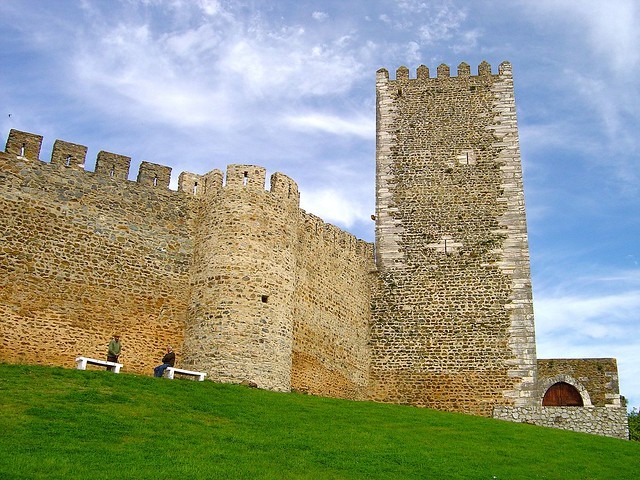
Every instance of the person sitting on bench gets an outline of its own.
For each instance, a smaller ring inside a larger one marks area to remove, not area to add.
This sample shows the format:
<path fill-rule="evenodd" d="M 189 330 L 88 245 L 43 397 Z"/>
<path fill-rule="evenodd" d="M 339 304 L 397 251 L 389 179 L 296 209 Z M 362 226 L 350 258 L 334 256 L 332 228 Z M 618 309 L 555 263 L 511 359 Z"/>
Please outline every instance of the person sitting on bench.
<path fill-rule="evenodd" d="M 173 351 L 171 346 L 168 346 L 167 353 L 163 356 L 162 360 L 162 364 L 154 368 L 154 377 L 162 377 L 167 367 L 173 367 L 175 363 L 175 354 Z"/>

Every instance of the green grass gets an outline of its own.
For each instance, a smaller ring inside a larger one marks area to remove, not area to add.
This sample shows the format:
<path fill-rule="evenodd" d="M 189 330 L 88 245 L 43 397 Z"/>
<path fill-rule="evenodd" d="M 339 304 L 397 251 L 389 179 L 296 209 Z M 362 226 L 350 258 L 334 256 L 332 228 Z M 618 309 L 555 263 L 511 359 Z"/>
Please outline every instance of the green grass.
<path fill-rule="evenodd" d="M 32 479 L 118 479 L 406 479 L 629 479 L 640 478 L 640 443 L 403 406 L 347 401 L 292 394 L 274 393 L 240 386 L 182 380 L 168 380 L 134 375 L 44 367 L 0 364 L 0 480 Z"/>

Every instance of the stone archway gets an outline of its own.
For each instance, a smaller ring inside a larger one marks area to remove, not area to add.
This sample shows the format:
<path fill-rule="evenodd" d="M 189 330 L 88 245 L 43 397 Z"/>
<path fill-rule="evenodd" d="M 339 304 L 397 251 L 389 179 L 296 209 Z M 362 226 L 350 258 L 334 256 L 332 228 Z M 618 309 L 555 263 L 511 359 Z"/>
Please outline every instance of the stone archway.
<path fill-rule="evenodd" d="M 547 389 L 543 397 L 542 406 L 583 406 L 583 400 L 578 390 L 574 386 L 564 382 L 557 382 Z"/>
<path fill-rule="evenodd" d="M 540 397 L 542 406 L 593 406 L 589 394 L 585 388 L 571 376 L 562 374 L 551 378 L 546 379 L 539 384 L 541 395 Z"/>

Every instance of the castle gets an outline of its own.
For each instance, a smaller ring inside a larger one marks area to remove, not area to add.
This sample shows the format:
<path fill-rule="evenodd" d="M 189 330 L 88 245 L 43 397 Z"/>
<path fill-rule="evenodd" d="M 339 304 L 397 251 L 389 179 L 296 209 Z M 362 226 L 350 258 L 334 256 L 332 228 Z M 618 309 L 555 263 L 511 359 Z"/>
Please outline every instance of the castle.
<path fill-rule="evenodd" d="M 169 190 L 171 168 L 142 161 L 136 181 L 129 181 L 130 157 L 102 151 L 97 155 L 94 173 L 84 169 L 86 146 L 56 140 L 49 163 L 39 160 L 42 136 L 11 129 L 0 163 L 0 307 L 1 361 L 71 366 L 77 354 L 104 358 L 107 340 L 116 332 L 122 336 L 124 371 L 150 374 L 167 343 L 175 346 L 181 366 L 205 371 L 213 381 L 256 383 L 260 388 L 420 406 L 627 438 L 626 410 L 620 403 L 616 359 L 537 359 L 522 176 L 511 65 L 503 62 L 495 75 L 484 61 L 475 76 L 464 62 L 453 77 L 447 65 L 439 65 L 435 77 L 422 65 L 412 79 L 406 67 L 397 68 L 395 81 L 384 68 L 377 72 L 377 105 L 375 245 L 362 241 L 300 208 L 297 184 L 283 173 L 272 174 L 267 191 L 264 167 L 237 164 L 205 174 L 181 173 L 177 191 Z"/>

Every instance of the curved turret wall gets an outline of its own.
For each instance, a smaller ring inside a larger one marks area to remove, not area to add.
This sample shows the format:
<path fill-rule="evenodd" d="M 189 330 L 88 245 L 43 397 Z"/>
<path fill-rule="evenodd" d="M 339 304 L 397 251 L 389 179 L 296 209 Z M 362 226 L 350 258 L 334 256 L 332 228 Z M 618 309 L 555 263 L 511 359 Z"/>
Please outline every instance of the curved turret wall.
<path fill-rule="evenodd" d="M 185 338 L 185 362 L 207 372 L 212 380 L 237 383 L 244 381 L 254 382 L 262 388 L 289 391 L 291 384 L 291 359 L 293 332 L 293 301 L 296 263 L 293 249 L 299 208 L 299 195 L 295 183 L 282 174 L 272 175 L 270 192 L 265 190 L 265 168 L 249 165 L 230 165 L 227 170 L 226 185 L 207 183 L 197 218 L 192 273 L 192 292 Z"/>

